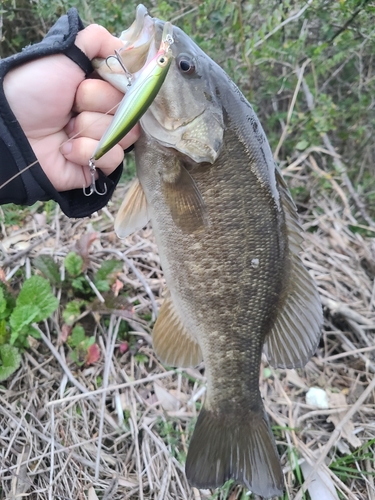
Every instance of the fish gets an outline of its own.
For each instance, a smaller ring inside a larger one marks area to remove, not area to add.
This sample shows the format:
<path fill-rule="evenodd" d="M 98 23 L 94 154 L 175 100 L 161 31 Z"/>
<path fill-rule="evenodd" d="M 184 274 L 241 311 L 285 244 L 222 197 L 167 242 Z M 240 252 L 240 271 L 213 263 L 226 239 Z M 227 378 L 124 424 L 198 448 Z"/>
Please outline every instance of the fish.
<path fill-rule="evenodd" d="M 283 368 L 303 367 L 313 354 L 319 343 L 322 320 L 322 309 L 317 287 L 300 258 L 303 235 L 296 208 L 279 167 L 275 164 L 266 135 L 252 107 L 230 77 L 179 28 L 173 25 L 172 63 L 161 89 L 140 121 L 141 135 L 135 144 L 137 177 L 129 189 L 116 216 L 115 229 L 119 237 L 125 237 L 151 221 L 167 286 L 164 300 L 152 332 L 154 352 L 164 364 L 183 368 L 196 366 L 204 362 L 207 381 L 206 397 L 189 444 L 185 470 L 190 485 L 199 488 L 217 488 L 230 479 L 265 498 L 283 495 L 283 475 L 275 442 L 259 389 L 259 374 L 263 350 L 271 366 Z M 149 16 L 144 6 L 137 9 L 136 24 L 122 34 L 125 49 L 121 54 L 123 64 L 140 72 L 144 63 L 159 47 L 164 25 L 163 21 Z M 100 76 L 116 85 L 116 79 L 106 65 L 101 65 Z"/>

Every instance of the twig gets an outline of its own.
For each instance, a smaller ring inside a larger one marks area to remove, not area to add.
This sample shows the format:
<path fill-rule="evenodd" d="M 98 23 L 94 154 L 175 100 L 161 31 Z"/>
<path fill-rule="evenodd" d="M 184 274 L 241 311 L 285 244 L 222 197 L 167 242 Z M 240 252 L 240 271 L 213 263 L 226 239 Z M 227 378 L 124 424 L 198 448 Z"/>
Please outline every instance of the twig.
<path fill-rule="evenodd" d="M 364 0 L 362 5 L 355 11 L 349 20 L 347 20 L 343 26 L 326 42 L 329 45 L 342 33 L 347 30 L 347 29 L 354 20 L 363 9 L 363 7 L 371 0 Z"/>
<path fill-rule="evenodd" d="M 52 407 L 51 410 L 51 444 L 50 442 L 51 448 L 51 455 L 50 476 L 50 485 L 48 493 L 49 499 L 49 500 L 53 500 L 53 482 L 54 470 L 55 448 L 55 422 L 54 407 Z"/>
<path fill-rule="evenodd" d="M 104 389 L 108 388 L 109 373 L 111 365 L 115 342 L 118 334 L 119 327 L 121 322 L 121 318 L 117 319 L 116 327 L 114 329 L 115 316 L 111 314 L 110 324 L 108 329 L 107 346 L 105 360 L 105 365 L 103 377 L 103 387 Z M 99 424 L 99 433 L 97 453 L 96 461 L 95 476 L 95 480 L 98 480 L 99 476 L 99 472 L 101 455 L 102 440 L 103 436 L 104 420 L 106 398 L 106 392 L 102 393 L 100 412 L 101 411 L 100 419 Z"/>
<path fill-rule="evenodd" d="M 142 500 L 144 499 L 143 492 L 143 480 L 141 472 L 142 470 L 140 453 L 139 444 L 139 430 L 137 422 L 137 416 L 136 403 L 133 392 L 132 390 L 132 401 L 130 413 L 131 413 L 131 417 L 129 421 L 133 432 L 133 436 L 135 448 L 136 454 L 135 452 L 136 458 L 137 468 L 139 472 L 138 476 L 139 492 L 139 499 Z"/>
<path fill-rule="evenodd" d="M 286 173 L 298 170 L 298 166 L 313 152 L 316 152 L 326 154 L 333 156 L 340 156 L 335 152 L 333 153 L 321 147 L 316 146 L 312 146 L 307 149 L 293 162 L 286 167 L 282 169 L 282 173 L 285 175 Z"/>
<path fill-rule="evenodd" d="M 279 152 L 288 133 L 288 129 L 293 113 L 298 94 L 300 89 L 303 78 L 304 72 L 306 67 L 311 61 L 311 59 L 307 59 L 303 64 L 301 68 L 296 68 L 297 73 L 298 75 L 298 79 L 289 109 L 288 111 L 287 120 L 281 136 L 274 153 L 274 159 L 277 160 Z"/>
<path fill-rule="evenodd" d="M 363 203 L 360 199 L 353 186 L 346 172 L 346 168 L 339 156 L 336 152 L 331 142 L 327 133 L 322 133 L 322 138 L 325 145 L 327 149 L 332 155 L 334 163 L 341 176 L 343 181 L 347 188 L 350 194 L 362 217 L 372 229 L 375 227 L 375 224 L 371 217 L 369 216 Z M 311 111 L 315 108 L 313 97 L 305 79 L 303 79 L 302 84 L 303 89 L 305 96 L 306 102 L 309 110 Z M 353 219 L 352 216 L 349 218 Z"/>
<path fill-rule="evenodd" d="M 86 388 L 79 382 L 76 379 L 60 355 L 57 350 L 53 345 L 48 338 L 38 326 L 35 322 L 33 326 L 39 333 L 43 341 L 50 350 L 72 384 L 82 393 L 90 395 L 90 391 Z"/>
<path fill-rule="evenodd" d="M 116 390 L 130 387 L 142 384 L 170 376 L 175 374 L 177 372 L 174 370 L 169 370 L 169 371 L 133 381 L 115 385 L 111 385 L 106 388 L 95 390 L 88 393 L 79 394 L 56 400 L 48 402 L 45 407 L 82 399 L 103 393 L 107 393 Z"/>
<path fill-rule="evenodd" d="M 344 183 L 346 186 L 350 194 L 362 217 L 367 223 L 371 228 L 375 228 L 375 224 L 371 217 L 367 213 L 364 203 L 360 199 L 353 186 L 346 172 L 346 167 L 342 162 L 339 157 L 334 157 L 333 160 L 340 173 Z M 335 151 L 328 136 L 325 132 L 322 135 L 323 141 L 326 147 L 330 151 Z"/>
<path fill-rule="evenodd" d="M 357 351 L 357 356 L 361 358 L 365 364 L 366 368 L 367 369 L 374 373 L 375 373 L 375 365 L 368 357 L 361 353 Z M 350 349 L 355 350 L 355 347 L 353 343 L 342 333 L 338 333 L 338 336 L 342 339 L 343 343 L 347 345 Z"/>
<path fill-rule="evenodd" d="M 249 49 L 246 53 L 246 57 L 247 56 L 252 53 L 252 51 L 263 43 L 274 34 L 286 25 L 302 16 L 302 14 L 306 11 L 308 7 L 312 4 L 313 0 L 308 0 L 306 4 L 300 11 L 286 19 L 267 34 L 264 38 L 255 43 L 253 47 Z"/>
<path fill-rule="evenodd" d="M 26 249 L 19 252 L 9 257 L 2 262 L 0 262 L 0 265 L 5 268 L 12 264 L 13 262 L 18 260 L 22 257 L 26 255 L 32 250 L 36 247 L 40 245 L 49 237 L 54 233 L 52 232 L 51 232 L 33 243 Z"/>
<path fill-rule="evenodd" d="M 321 300 L 323 305 L 328 308 L 333 315 L 339 314 L 347 318 L 356 322 L 361 325 L 363 325 L 371 329 L 375 329 L 375 323 L 367 318 L 351 309 L 343 303 L 321 296 Z"/>
<path fill-rule="evenodd" d="M 158 315 L 158 307 L 156 303 L 154 295 L 143 275 L 136 267 L 132 261 L 121 252 L 119 250 L 111 249 L 102 249 L 101 252 L 106 253 L 111 253 L 116 255 L 126 263 L 137 277 L 143 286 L 146 292 L 150 299 L 153 311 L 154 319 L 156 319 Z"/>
<path fill-rule="evenodd" d="M 356 220 L 352 216 L 347 198 L 344 192 L 335 179 L 331 175 L 319 168 L 319 167 L 314 157 L 312 155 L 308 157 L 312 168 L 319 176 L 329 180 L 329 181 L 340 197 L 344 205 L 345 212 L 347 216 L 352 222 L 356 223 Z"/>
<path fill-rule="evenodd" d="M 371 346 L 363 348 L 357 349 L 356 349 L 348 351 L 334 355 L 323 358 L 322 359 L 323 363 L 329 362 L 346 357 L 361 354 L 359 353 L 369 352 L 375 350 L 375 346 Z"/>
<path fill-rule="evenodd" d="M 375 377 L 374 377 L 364 392 L 360 396 L 356 402 L 346 414 L 343 418 L 338 424 L 333 431 L 329 440 L 320 452 L 320 456 L 315 464 L 313 469 L 310 474 L 306 479 L 303 484 L 301 488 L 296 495 L 295 500 L 302 500 L 303 493 L 306 491 L 313 477 L 314 472 L 316 472 L 319 467 L 324 461 L 327 455 L 331 449 L 335 444 L 339 438 L 342 430 L 344 427 L 351 419 L 368 397 L 375 388 Z"/>
<path fill-rule="evenodd" d="M 101 303 L 105 303 L 105 299 L 104 298 L 99 291 L 95 285 L 86 273 L 84 276 L 89 285 Z"/>

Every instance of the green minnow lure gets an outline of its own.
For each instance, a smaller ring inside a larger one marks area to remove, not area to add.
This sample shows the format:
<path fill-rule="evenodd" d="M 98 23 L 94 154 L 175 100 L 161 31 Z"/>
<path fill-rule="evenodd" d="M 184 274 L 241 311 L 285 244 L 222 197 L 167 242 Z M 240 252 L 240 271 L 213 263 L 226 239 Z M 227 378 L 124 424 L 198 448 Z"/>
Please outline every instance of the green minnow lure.
<path fill-rule="evenodd" d="M 95 192 L 97 194 L 106 194 L 107 190 L 105 185 L 104 193 L 98 192 L 95 185 L 95 161 L 99 159 L 113 147 L 134 127 L 150 106 L 158 93 L 165 79 L 171 64 L 172 58 L 172 53 L 169 46 L 173 43 L 172 33 L 173 29 L 171 23 L 166 23 L 163 32 L 162 41 L 159 49 L 156 54 L 140 73 L 133 84 L 129 88 L 119 106 L 110 125 L 102 137 L 89 162 L 90 171 L 92 180 L 88 193 L 84 187 L 84 194 L 88 196 Z"/>

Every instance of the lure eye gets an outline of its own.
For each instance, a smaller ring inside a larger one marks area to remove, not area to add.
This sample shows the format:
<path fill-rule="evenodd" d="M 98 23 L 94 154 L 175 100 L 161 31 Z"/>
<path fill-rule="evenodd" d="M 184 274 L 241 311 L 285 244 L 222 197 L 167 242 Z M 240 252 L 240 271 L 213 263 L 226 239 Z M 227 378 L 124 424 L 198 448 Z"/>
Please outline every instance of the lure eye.
<path fill-rule="evenodd" d="M 192 60 L 189 56 L 185 55 L 182 55 L 178 58 L 177 63 L 178 67 L 181 72 L 187 75 L 192 75 L 195 71 L 195 66 Z"/>
<path fill-rule="evenodd" d="M 168 62 L 168 58 L 166 56 L 162 55 L 158 58 L 158 62 L 157 60 L 159 66 L 164 67 L 166 66 Z"/>

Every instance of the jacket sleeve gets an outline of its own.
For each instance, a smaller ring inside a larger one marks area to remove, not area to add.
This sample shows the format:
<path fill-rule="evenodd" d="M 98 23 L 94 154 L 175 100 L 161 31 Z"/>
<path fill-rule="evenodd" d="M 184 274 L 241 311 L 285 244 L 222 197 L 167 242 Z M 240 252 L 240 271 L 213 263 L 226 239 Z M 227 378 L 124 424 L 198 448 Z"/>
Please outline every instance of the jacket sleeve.
<path fill-rule="evenodd" d="M 91 63 L 84 53 L 74 44 L 77 33 L 84 28 L 76 9 L 72 7 L 66 15 L 62 16 L 51 29 L 43 41 L 37 44 L 27 47 L 21 52 L 0 61 L 0 204 L 13 203 L 24 205 L 30 205 L 38 201 L 46 201 L 52 199 L 58 203 L 65 214 L 70 217 L 86 217 L 107 204 L 122 174 L 122 163 L 108 178 L 98 169 L 99 177 L 97 181 L 98 191 L 103 192 L 104 182 L 107 186 L 107 193 L 103 196 L 93 193 L 90 197 L 84 196 L 82 189 L 78 189 L 62 192 L 57 192 L 44 173 L 23 131 L 8 104 L 4 93 L 3 84 L 5 76 L 9 70 L 34 59 L 49 55 L 63 53 L 79 65 L 86 75 L 92 71 Z"/>

